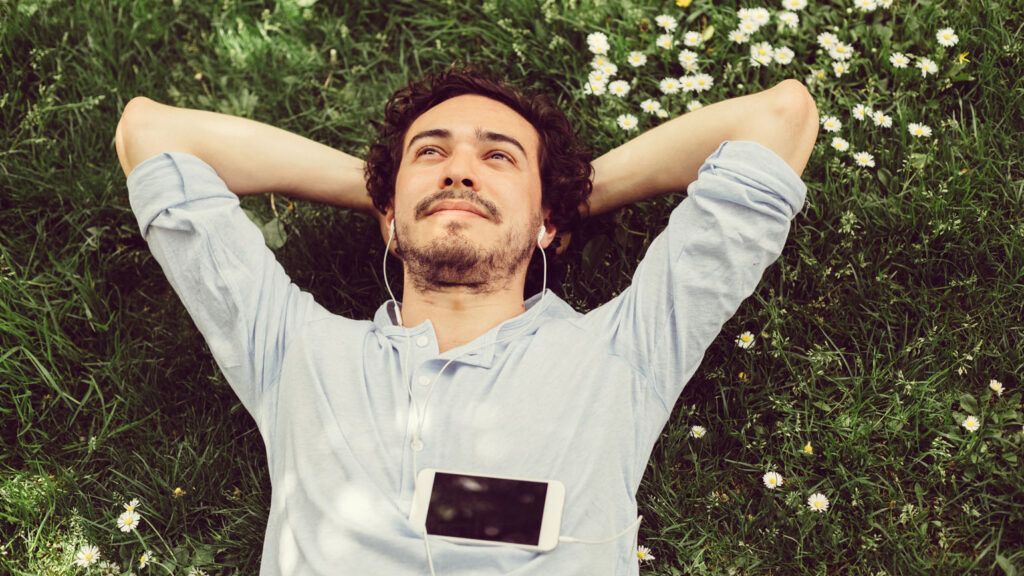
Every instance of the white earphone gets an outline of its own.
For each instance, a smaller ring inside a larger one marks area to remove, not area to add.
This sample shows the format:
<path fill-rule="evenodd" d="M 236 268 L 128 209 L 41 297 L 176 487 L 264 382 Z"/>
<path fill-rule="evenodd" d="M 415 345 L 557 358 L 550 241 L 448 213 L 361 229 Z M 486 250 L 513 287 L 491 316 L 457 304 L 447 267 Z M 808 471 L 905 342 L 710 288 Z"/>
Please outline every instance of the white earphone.
<path fill-rule="evenodd" d="M 542 248 L 543 250 L 543 247 L 539 246 L 539 245 L 542 240 L 544 236 L 546 231 L 545 226 L 541 225 L 538 232 L 537 239 L 538 247 Z"/>

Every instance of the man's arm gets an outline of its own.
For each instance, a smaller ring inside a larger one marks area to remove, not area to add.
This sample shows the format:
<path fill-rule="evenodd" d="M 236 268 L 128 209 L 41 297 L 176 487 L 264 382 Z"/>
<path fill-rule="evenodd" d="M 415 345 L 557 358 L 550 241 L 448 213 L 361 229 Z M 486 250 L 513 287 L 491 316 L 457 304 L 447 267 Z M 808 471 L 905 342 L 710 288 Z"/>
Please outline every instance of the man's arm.
<path fill-rule="evenodd" d="M 725 140 L 750 140 L 765 146 L 785 160 L 798 176 L 802 174 L 817 137 L 819 121 L 814 99 L 798 80 L 788 79 L 764 91 L 715 103 L 683 115 L 647 131 L 593 161 L 595 172 L 589 214 L 596 215 L 611 211 L 628 204 L 645 200 L 664 194 L 683 191 L 696 179 L 698 170 L 707 157 Z"/>
<path fill-rule="evenodd" d="M 136 96 L 126 106 L 116 130 L 115 142 L 121 166 L 126 176 L 141 162 L 161 152 L 185 152 L 196 156 L 215 169 L 231 191 L 239 195 L 275 192 L 304 200 L 319 202 L 376 214 L 365 186 L 362 160 L 293 133 L 252 120 L 213 112 L 174 107 Z"/>

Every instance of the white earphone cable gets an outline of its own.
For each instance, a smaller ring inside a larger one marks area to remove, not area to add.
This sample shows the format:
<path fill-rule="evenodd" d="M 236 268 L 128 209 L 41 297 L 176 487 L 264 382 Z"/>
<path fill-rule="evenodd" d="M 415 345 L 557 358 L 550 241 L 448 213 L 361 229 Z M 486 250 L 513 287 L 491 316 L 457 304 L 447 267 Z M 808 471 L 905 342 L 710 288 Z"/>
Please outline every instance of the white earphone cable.
<path fill-rule="evenodd" d="M 387 257 L 395 234 L 395 222 L 393 218 L 389 226 L 390 232 L 383 259 L 383 272 L 385 284 L 394 307 L 395 315 L 399 325 L 405 328 L 405 350 L 402 361 L 402 380 L 406 383 L 410 401 L 416 410 L 417 424 L 412 440 L 413 450 L 412 456 L 413 462 L 412 473 L 415 486 L 418 465 L 416 455 L 422 447 L 421 435 L 424 422 L 425 410 L 438 380 L 448 366 L 457 359 L 469 353 L 490 345 L 518 338 L 530 328 L 530 324 L 525 325 L 523 329 L 510 336 L 490 342 L 486 342 L 464 351 L 447 361 L 431 382 L 422 409 L 413 396 L 411 380 L 407 377 L 407 364 L 410 353 L 410 339 L 408 327 L 405 327 L 401 315 L 400 306 L 392 291 L 387 277 L 386 266 Z M 547 290 L 547 266 L 546 255 L 540 243 L 546 230 L 541 225 L 537 237 L 537 246 L 541 251 L 543 261 L 542 292 L 537 304 L 543 303 Z M 606 543 L 614 540 L 642 521 L 642 516 L 638 516 L 637 520 L 613 537 L 597 541 L 582 540 L 570 537 L 559 537 L 560 541 L 571 543 L 596 544 Z M 422 533 L 431 576 L 436 576 L 433 564 L 428 535 L 425 526 Z"/>

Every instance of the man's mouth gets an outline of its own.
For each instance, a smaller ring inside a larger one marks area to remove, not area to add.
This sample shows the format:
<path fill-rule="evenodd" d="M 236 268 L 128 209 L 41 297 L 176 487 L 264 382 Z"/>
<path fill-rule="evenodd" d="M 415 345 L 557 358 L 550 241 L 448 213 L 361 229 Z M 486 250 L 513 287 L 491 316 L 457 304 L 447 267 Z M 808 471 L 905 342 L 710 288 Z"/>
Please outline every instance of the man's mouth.
<path fill-rule="evenodd" d="M 446 200 L 440 202 L 433 207 L 427 216 L 441 213 L 455 215 L 460 214 L 478 216 L 486 219 L 487 217 L 483 209 L 468 201 L 456 200 Z"/>

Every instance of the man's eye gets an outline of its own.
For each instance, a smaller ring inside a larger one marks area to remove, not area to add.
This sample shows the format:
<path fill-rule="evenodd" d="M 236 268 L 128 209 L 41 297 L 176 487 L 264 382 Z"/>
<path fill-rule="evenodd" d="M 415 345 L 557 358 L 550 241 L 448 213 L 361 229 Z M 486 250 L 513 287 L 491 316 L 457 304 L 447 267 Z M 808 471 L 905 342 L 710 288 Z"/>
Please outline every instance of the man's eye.
<path fill-rule="evenodd" d="M 504 158 L 506 160 L 511 161 L 511 157 L 508 155 L 502 152 L 492 152 L 489 157 L 499 156 Z"/>
<path fill-rule="evenodd" d="M 425 154 L 427 152 L 437 152 L 437 150 L 433 148 L 422 148 L 417 154 L 417 156 L 421 156 Z"/>

